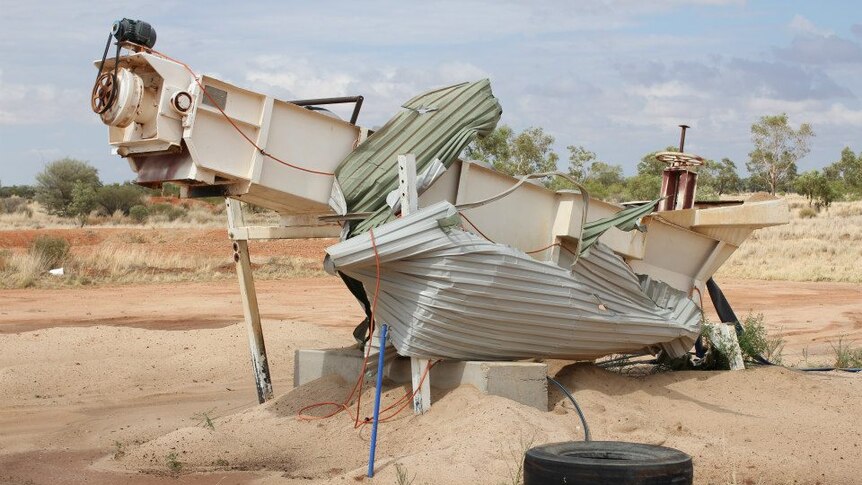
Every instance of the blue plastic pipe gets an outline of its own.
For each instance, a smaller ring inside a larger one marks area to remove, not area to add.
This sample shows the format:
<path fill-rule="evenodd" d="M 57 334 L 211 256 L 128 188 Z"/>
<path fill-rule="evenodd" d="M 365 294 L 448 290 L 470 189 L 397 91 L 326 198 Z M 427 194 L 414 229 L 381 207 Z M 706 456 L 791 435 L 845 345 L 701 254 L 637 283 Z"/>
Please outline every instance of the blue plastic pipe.
<path fill-rule="evenodd" d="M 374 475 L 374 464 L 376 448 L 376 443 L 379 415 L 382 386 L 384 361 L 384 352 L 388 327 L 385 323 L 381 326 L 380 341 L 380 347 L 377 372 L 377 377 L 373 415 L 372 429 L 370 445 L 370 453 L 367 476 L 372 479 Z"/>

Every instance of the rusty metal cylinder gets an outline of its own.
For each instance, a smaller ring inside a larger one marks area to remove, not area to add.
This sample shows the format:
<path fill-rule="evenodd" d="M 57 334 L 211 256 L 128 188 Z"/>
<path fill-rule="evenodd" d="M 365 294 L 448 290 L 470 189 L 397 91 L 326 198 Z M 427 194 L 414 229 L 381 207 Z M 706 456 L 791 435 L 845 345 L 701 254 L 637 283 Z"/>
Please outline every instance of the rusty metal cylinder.
<path fill-rule="evenodd" d="M 692 208 L 694 203 L 697 181 L 697 173 L 680 167 L 669 167 L 663 171 L 662 176 L 661 196 L 663 198 L 658 205 L 658 211 L 663 211 L 685 209 Z"/>

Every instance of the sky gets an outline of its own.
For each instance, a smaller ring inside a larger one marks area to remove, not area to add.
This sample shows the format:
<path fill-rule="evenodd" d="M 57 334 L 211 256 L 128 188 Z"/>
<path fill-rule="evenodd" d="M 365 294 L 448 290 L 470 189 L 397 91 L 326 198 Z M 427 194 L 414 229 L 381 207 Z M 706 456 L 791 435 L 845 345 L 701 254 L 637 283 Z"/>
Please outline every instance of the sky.
<path fill-rule="evenodd" d="M 620 165 L 631 175 L 643 154 L 679 143 L 679 123 L 691 125 L 685 149 L 710 159 L 731 158 L 742 169 L 751 149 L 750 125 L 763 115 L 787 113 L 793 126 L 809 121 L 815 132 L 810 154 L 799 163 L 800 171 L 818 168 L 837 160 L 843 146 L 862 151 L 862 1 L 617 0 L 583 1 L 317 1 L 99 2 L 68 0 L 60 2 L 0 0 L 0 184 L 31 184 L 47 162 L 67 156 L 91 162 L 106 183 L 134 179 L 127 162 L 109 152 L 106 127 L 90 109 L 88 100 L 95 75 L 93 60 L 100 58 L 112 21 L 125 17 L 151 22 L 159 35 L 155 48 L 192 66 L 195 70 L 282 99 L 356 95 L 366 96 L 358 124 L 379 127 L 408 99 L 428 89 L 488 77 L 504 111 L 502 121 L 519 131 L 536 125 L 555 137 L 561 170 L 567 167 L 567 145 L 582 145 L 606 162 Z"/>

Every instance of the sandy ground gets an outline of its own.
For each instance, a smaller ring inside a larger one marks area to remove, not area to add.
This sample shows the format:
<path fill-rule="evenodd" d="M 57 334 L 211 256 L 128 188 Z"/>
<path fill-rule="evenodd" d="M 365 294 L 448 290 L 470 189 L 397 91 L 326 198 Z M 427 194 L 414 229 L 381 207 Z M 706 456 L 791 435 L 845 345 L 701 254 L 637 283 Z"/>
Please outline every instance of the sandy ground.
<path fill-rule="evenodd" d="M 295 348 L 349 346 L 351 328 L 360 317 L 359 308 L 335 278 L 258 282 L 258 291 L 277 399 L 261 407 L 256 404 L 236 283 L 225 282 L 45 290 L 7 290 L 0 292 L 0 484 L 101 483 L 350 483 L 363 477 L 368 448 L 368 426 L 356 430 L 346 412 L 326 420 L 302 421 L 295 418 L 299 407 L 319 401 L 343 399 L 352 383 L 327 378 L 291 391 L 293 352 Z M 551 362 L 551 369 L 575 394 L 585 411 L 595 438 L 660 443 L 686 451 L 694 457 L 696 483 L 862 483 L 862 422 L 854 416 L 862 393 L 862 376 L 840 373 L 811 374 L 776 368 L 721 373 L 683 372 L 635 378 L 610 373 L 589 365 Z M 581 438 L 582 431 L 569 403 L 553 390 L 550 410 L 542 412 L 465 387 L 446 393 L 434 391 L 432 412 L 416 418 L 407 411 L 381 426 L 377 483 L 396 483 L 396 462 L 420 483 L 509 483 L 526 444 Z M 738 313 L 764 312 L 767 324 L 787 338 L 787 361 L 797 361 L 806 347 L 810 361 L 827 362 L 830 341 L 842 335 L 862 343 L 862 285 L 847 284 L 738 281 L 719 282 Z M 384 403 L 395 402 L 406 390 L 388 385 Z M 168 473 L 169 454 L 182 466 L 178 479 Z M 361 413 L 370 414 L 371 398 L 365 393 Z M 204 414 L 214 419 L 212 429 L 204 425 Z"/>

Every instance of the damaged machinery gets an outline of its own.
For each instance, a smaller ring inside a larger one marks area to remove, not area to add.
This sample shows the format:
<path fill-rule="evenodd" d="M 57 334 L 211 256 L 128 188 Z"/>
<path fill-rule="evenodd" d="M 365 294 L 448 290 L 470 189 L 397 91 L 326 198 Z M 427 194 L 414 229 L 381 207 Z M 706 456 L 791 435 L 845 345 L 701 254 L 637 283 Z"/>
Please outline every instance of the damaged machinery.
<path fill-rule="evenodd" d="M 553 191 L 528 179 L 507 176 L 480 162 L 458 159 L 463 149 L 477 137 L 491 134 L 503 112 L 486 79 L 432 90 L 407 101 L 393 118 L 374 132 L 357 124 L 362 97 L 285 101 L 194 72 L 187 65 L 153 49 L 155 34 L 151 27 L 123 19 L 115 26 L 116 56 L 97 62 L 98 73 L 91 106 L 109 128 L 109 142 L 115 153 L 127 160 L 139 184 L 156 188 L 169 182 L 180 186 L 182 197 L 224 196 L 228 202 L 229 232 L 234 248 L 261 402 L 272 394 L 247 249 L 249 239 L 338 237 L 341 241 L 326 249 L 325 269 L 340 276 L 371 319 L 387 324 L 396 353 L 417 360 L 512 360 L 533 358 L 594 359 L 608 354 L 640 351 L 679 357 L 689 352 L 700 333 L 702 295 L 708 280 L 754 230 L 789 221 L 785 200 L 758 196 L 737 204 L 704 205 L 695 203 L 698 157 L 681 151 L 660 153 L 657 157 L 668 164 L 657 199 L 626 207 L 592 198 L 584 189 Z M 282 215 L 279 226 L 245 226 L 237 200 L 268 208 Z M 319 109 L 331 102 L 352 102 L 357 106 L 348 122 Z"/>

